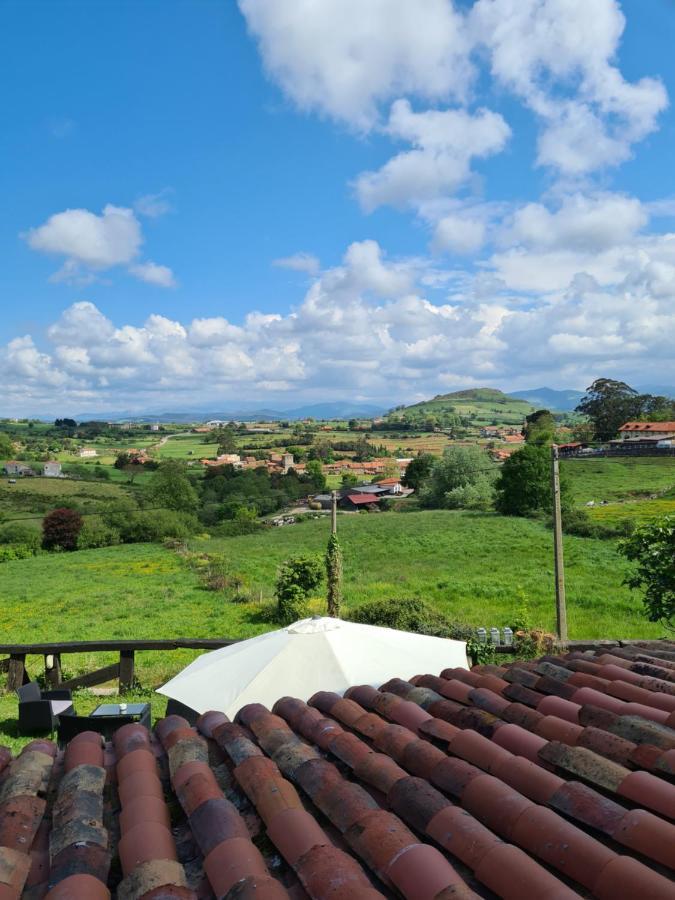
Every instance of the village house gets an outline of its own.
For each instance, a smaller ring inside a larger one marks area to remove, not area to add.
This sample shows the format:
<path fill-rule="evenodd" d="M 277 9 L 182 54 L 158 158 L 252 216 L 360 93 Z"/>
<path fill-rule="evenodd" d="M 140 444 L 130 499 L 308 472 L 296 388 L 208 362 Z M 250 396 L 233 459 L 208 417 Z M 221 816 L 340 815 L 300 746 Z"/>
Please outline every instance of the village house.
<path fill-rule="evenodd" d="M 35 471 L 32 468 L 21 462 L 12 460 L 13 461 L 7 461 L 4 465 L 4 470 L 7 475 L 30 476 L 35 475 Z"/>
<path fill-rule="evenodd" d="M 663 422 L 635 421 L 631 421 L 626 423 L 619 428 L 620 441 L 646 441 L 675 440 L 675 421 Z"/>
<path fill-rule="evenodd" d="M 98 456 L 97 450 L 92 448 L 81 448 L 78 452 L 78 456 L 81 458 L 92 458 Z"/>
<path fill-rule="evenodd" d="M 59 461 L 49 460 L 44 463 L 43 470 L 43 475 L 46 477 L 63 477 L 61 464 Z"/>

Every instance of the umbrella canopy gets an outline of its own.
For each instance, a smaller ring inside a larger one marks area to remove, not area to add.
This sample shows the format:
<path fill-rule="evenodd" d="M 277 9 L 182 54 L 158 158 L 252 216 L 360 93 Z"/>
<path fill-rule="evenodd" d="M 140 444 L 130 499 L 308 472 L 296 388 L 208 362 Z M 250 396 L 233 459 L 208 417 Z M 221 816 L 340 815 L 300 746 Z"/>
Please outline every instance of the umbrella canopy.
<path fill-rule="evenodd" d="M 468 668 L 465 642 L 359 624 L 328 617 L 316 617 L 299 621 L 287 627 L 202 655 L 158 691 L 202 713 L 211 710 L 222 711 L 231 718 L 246 704 L 258 702 L 270 707 L 282 696 L 291 696 L 306 700 L 319 690 L 343 693 L 349 686 L 367 684 L 377 687 L 392 677 L 409 678 L 416 674 L 436 673 L 451 667 Z"/>

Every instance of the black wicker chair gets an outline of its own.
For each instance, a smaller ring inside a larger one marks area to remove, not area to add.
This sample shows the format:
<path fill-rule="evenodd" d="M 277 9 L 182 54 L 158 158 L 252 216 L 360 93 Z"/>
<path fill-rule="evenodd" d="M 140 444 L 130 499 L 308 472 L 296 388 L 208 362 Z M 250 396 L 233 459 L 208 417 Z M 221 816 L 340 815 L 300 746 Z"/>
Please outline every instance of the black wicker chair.
<path fill-rule="evenodd" d="M 66 689 L 58 689 L 47 691 L 42 691 L 36 682 L 30 682 L 16 690 L 19 698 L 18 721 L 18 727 L 20 735 L 28 735 L 40 732 L 54 732 L 61 717 L 67 718 L 74 717 L 75 713 L 73 705 L 71 692 Z"/>

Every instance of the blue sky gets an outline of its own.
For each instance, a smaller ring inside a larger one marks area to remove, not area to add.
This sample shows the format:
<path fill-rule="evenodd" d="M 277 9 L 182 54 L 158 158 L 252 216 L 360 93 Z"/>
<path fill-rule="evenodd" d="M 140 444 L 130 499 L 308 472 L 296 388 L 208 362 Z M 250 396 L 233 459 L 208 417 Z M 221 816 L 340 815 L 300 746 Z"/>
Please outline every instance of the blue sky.
<path fill-rule="evenodd" d="M 280 407 L 324 399 L 358 399 L 391 404 L 478 385 L 579 387 L 604 374 L 640 383 L 673 381 L 675 308 L 675 192 L 672 175 L 675 5 L 671 0 L 480 0 L 472 2 L 387 0 L 211 1 L 8 0 L 2 7 L 3 202 L 0 211 L 2 318 L 0 322 L 0 365 L 6 386 L 3 413 L 168 408 L 249 403 Z"/>

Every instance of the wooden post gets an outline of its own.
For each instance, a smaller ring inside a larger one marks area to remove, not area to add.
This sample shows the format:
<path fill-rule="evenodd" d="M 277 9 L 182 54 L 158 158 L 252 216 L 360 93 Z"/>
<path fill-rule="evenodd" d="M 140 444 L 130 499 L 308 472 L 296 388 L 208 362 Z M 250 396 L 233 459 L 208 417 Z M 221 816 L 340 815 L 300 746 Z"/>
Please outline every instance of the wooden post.
<path fill-rule="evenodd" d="M 553 508 L 554 557 L 555 567 L 555 583 L 557 634 L 559 642 L 562 646 L 566 646 L 568 640 L 566 606 L 564 570 L 561 509 L 558 446 L 552 444 L 551 451 L 551 461 Z"/>
<path fill-rule="evenodd" d="M 60 686 L 62 678 L 61 663 L 61 658 L 60 654 L 57 653 L 53 654 L 44 654 L 45 666 L 45 681 L 49 687 L 56 688 Z M 51 661 L 51 666 L 47 665 Z M 52 657 L 50 661 L 50 656 Z"/>
<path fill-rule="evenodd" d="M 338 491 L 333 490 L 331 494 L 331 534 L 337 534 L 337 507 Z"/>
<path fill-rule="evenodd" d="M 10 654 L 7 682 L 7 691 L 15 691 L 25 683 L 26 679 L 25 660 L 26 654 Z"/>
<path fill-rule="evenodd" d="M 133 687 L 134 681 L 134 650 L 120 650 L 119 678 L 119 690 L 121 694 L 126 691 L 130 691 Z"/>

